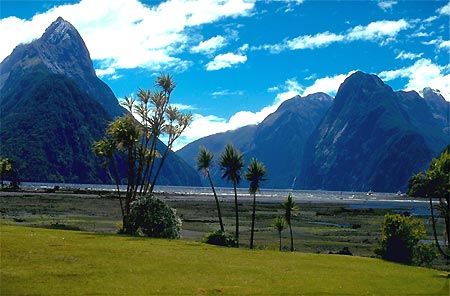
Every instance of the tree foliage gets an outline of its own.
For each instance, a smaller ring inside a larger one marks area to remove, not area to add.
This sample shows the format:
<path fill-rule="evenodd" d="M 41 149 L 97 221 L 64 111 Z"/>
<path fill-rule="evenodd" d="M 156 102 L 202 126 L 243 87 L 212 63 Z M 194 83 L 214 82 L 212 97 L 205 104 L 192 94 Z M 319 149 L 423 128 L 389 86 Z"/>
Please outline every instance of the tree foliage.
<path fill-rule="evenodd" d="M 117 171 L 116 154 L 123 154 L 126 160 L 127 174 L 124 182 L 127 186 L 123 196 L 118 188 L 123 220 L 124 233 L 131 232 L 129 219 L 132 202 L 138 198 L 152 193 L 162 167 L 167 156 L 174 143 L 182 134 L 192 121 L 192 115 L 182 113 L 175 107 L 170 104 L 171 95 L 176 86 L 171 75 L 161 74 L 156 80 L 156 90 L 149 90 L 139 89 L 137 100 L 126 96 L 122 104 L 127 108 L 129 113 L 116 119 L 108 125 L 104 137 L 94 144 L 94 152 L 105 159 L 104 165 L 108 167 L 117 185 L 123 183 L 119 178 Z M 166 147 L 163 152 L 156 149 L 158 142 L 162 139 L 166 139 Z"/>
<path fill-rule="evenodd" d="M 282 237 L 281 236 L 283 230 L 288 226 L 284 217 L 280 216 L 277 216 L 273 221 L 271 225 L 274 228 L 278 231 L 279 239 L 279 250 L 280 252 L 282 248 L 281 241 Z"/>
<path fill-rule="evenodd" d="M 292 253 L 294 250 L 293 236 L 292 229 L 292 218 L 296 216 L 296 212 L 298 209 L 293 198 L 290 192 L 286 200 L 282 203 L 282 207 L 285 209 L 285 213 L 284 217 L 289 227 L 290 233 L 290 240 L 291 242 L 290 249 Z"/>
<path fill-rule="evenodd" d="M 202 146 L 198 149 L 200 150 L 198 155 L 197 156 L 197 170 L 202 171 L 207 178 L 208 178 L 210 185 L 212 189 L 215 200 L 218 213 L 219 222 L 222 233 L 223 232 L 225 231 L 224 228 L 222 217 L 219 200 L 218 199 L 216 191 L 214 186 L 212 180 L 210 173 L 210 169 L 212 165 L 212 162 L 214 155 L 208 150 L 203 146 Z"/>
<path fill-rule="evenodd" d="M 219 164 L 222 170 L 222 178 L 232 182 L 233 183 L 235 200 L 235 228 L 236 226 L 235 237 L 239 247 L 239 218 L 238 211 L 237 186 L 240 182 L 241 178 L 241 172 L 244 166 L 244 158 L 242 154 L 231 144 L 227 144 L 224 151 L 221 153 Z"/>
<path fill-rule="evenodd" d="M 415 256 L 417 257 L 416 261 L 424 264 L 423 260 L 428 260 L 433 257 L 430 253 L 426 254 L 424 251 L 429 251 L 426 247 L 419 245 L 419 241 L 424 238 L 426 233 L 424 225 L 418 220 L 413 217 L 400 214 L 391 214 L 387 213 L 384 217 L 382 229 L 382 235 L 379 248 L 375 251 L 385 259 L 391 261 L 403 263 L 412 263 Z"/>
<path fill-rule="evenodd" d="M 203 242 L 209 244 L 228 247 L 237 247 L 237 243 L 234 237 L 230 234 L 224 231 L 220 230 L 216 230 L 209 233 L 204 237 Z"/>
<path fill-rule="evenodd" d="M 254 245 L 254 233 L 255 225 L 256 203 L 256 193 L 259 189 L 260 183 L 267 180 L 265 177 L 266 173 L 266 167 L 262 162 L 258 162 L 256 158 L 252 158 L 245 174 L 245 178 L 250 182 L 249 188 L 249 192 L 253 195 L 252 216 L 251 230 L 250 243 L 250 249 L 253 249 Z"/>
<path fill-rule="evenodd" d="M 130 232 L 134 234 L 142 234 L 151 237 L 175 239 L 173 238 L 179 238 L 181 230 L 182 222 L 180 218 L 176 214 L 176 210 L 167 205 L 164 201 L 150 195 L 146 196 L 140 197 L 131 203 L 130 220 Z"/>
<path fill-rule="evenodd" d="M 427 171 L 416 174 L 409 180 L 409 186 L 408 195 L 418 197 L 425 197 L 429 198 L 433 232 L 434 238 L 439 251 L 446 259 L 450 259 L 450 244 L 447 244 L 447 251 L 440 245 L 436 228 L 436 223 L 438 222 L 435 215 L 433 199 L 439 202 L 437 207 L 439 212 L 438 217 L 442 219 L 445 225 L 445 234 L 444 241 L 450 242 L 450 144 L 437 158 L 433 159 Z"/>
<path fill-rule="evenodd" d="M 4 184 L 4 180 L 8 178 L 10 181 L 9 185 L 6 189 L 9 190 L 15 190 L 19 189 L 19 185 L 20 183 L 18 179 L 18 172 L 16 168 L 15 169 L 11 160 L 7 158 L 0 157 L 0 189 L 5 189 L 5 185 Z"/>

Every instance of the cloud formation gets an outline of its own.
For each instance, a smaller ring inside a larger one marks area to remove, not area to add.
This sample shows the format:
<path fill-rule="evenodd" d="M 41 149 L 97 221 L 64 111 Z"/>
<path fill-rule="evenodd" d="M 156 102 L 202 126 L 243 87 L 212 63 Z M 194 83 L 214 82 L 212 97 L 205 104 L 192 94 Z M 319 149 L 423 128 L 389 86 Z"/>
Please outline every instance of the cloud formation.
<path fill-rule="evenodd" d="M 434 89 L 438 89 L 443 97 L 448 101 L 450 101 L 450 66 L 440 66 L 433 63 L 430 59 L 423 58 L 416 61 L 413 65 L 393 70 L 383 71 L 379 73 L 379 77 L 386 82 L 401 78 L 406 79 L 408 81 L 405 86 L 404 90 L 413 90 L 417 92 L 421 91 L 426 87 L 430 87 Z"/>
<path fill-rule="evenodd" d="M 208 71 L 212 71 L 219 70 L 225 68 L 229 68 L 236 64 L 245 63 L 247 60 L 247 56 L 238 54 L 236 54 L 229 52 L 229 53 L 217 55 L 214 59 L 214 60 L 209 62 L 206 66 L 206 70 Z"/>
<path fill-rule="evenodd" d="M 394 5 L 397 4 L 397 1 L 393 0 L 387 0 L 383 1 L 379 1 L 378 3 L 378 6 L 384 11 L 391 10 Z"/>
<path fill-rule="evenodd" d="M 179 52 L 184 50 L 189 42 L 189 37 L 187 29 L 215 22 L 227 17 L 249 16 L 254 8 L 255 0 L 231 0 L 217 1 L 201 0 L 197 1 L 181 0 L 170 0 L 154 6 L 148 6 L 136 0 L 109 0 L 107 6 L 103 0 L 83 0 L 78 3 L 57 6 L 44 13 L 35 15 L 31 20 L 24 20 L 14 17 L 3 18 L 0 22 L 0 33 L 3 37 L 0 49 L 0 59 L 2 60 L 11 53 L 14 47 L 21 43 L 26 43 L 40 37 L 43 32 L 59 15 L 70 22 L 78 29 L 89 49 L 92 59 L 102 61 L 104 74 L 120 67 L 124 69 L 141 67 L 159 71 L 164 67 L 182 69 L 189 66 L 189 61 L 184 61 L 176 56 Z M 198 51 L 207 48 L 208 44 L 199 44 Z M 219 45 L 220 37 L 210 42 Z M 209 44 L 211 50 L 213 45 Z"/>
<path fill-rule="evenodd" d="M 223 36 L 219 35 L 216 36 L 204 41 L 202 41 L 196 46 L 192 47 L 190 51 L 193 53 L 211 54 L 215 52 L 216 50 L 221 48 L 226 45 L 226 40 Z"/>
<path fill-rule="evenodd" d="M 328 31 L 311 35 L 304 35 L 296 37 L 292 39 L 285 39 L 283 42 L 274 44 L 267 44 L 260 46 L 253 46 L 251 50 L 268 50 L 273 53 L 278 53 L 285 50 L 294 50 L 313 49 L 326 47 L 334 43 L 341 42 L 368 41 L 381 41 L 381 45 L 386 44 L 394 39 L 397 34 L 401 31 L 410 28 L 411 26 L 406 20 L 401 19 L 396 21 L 390 21 L 384 20 L 372 22 L 366 26 L 358 25 L 342 33 L 337 34 Z"/>

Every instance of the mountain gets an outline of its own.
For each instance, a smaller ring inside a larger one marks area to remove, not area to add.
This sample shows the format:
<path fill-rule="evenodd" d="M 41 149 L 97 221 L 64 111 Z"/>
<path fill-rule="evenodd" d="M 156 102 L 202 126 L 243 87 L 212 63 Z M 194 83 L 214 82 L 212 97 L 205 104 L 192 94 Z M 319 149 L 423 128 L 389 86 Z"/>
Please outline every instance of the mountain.
<path fill-rule="evenodd" d="M 356 72 L 347 78 L 339 88 L 332 106 L 311 135 L 306 144 L 302 171 L 299 177 L 301 181 L 297 188 L 365 191 L 370 190 L 392 192 L 405 189 L 409 179 L 413 174 L 426 168 L 430 161 L 448 142 L 426 103 L 416 92 L 395 92 L 376 76 L 360 72 Z"/>
<path fill-rule="evenodd" d="M 209 136 L 198 140 L 186 146 L 176 153 L 193 166 L 195 166 L 195 158 L 198 153 L 199 146 L 204 146 L 213 152 L 217 162 L 225 145 L 230 142 L 243 153 L 248 164 L 251 158 L 255 157 L 267 166 L 267 181 L 262 186 L 266 188 L 291 188 L 300 170 L 305 142 L 325 113 L 331 105 L 333 101 L 331 97 L 323 93 L 319 93 L 303 97 L 297 96 L 282 103 L 276 111 L 268 116 L 259 125 L 246 126 L 236 130 Z M 220 171 L 216 167 L 212 172 L 214 181 L 217 186 L 227 186 L 228 184 L 220 178 Z"/>
<path fill-rule="evenodd" d="M 422 92 L 423 97 L 431 112 L 434 118 L 438 121 L 442 127 L 445 135 L 447 135 L 447 141 L 450 141 L 450 102 L 446 101 L 442 95 L 437 91 L 430 88 L 425 88 Z"/>
<path fill-rule="evenodd" d="M 124 114 L 124 111 L 117 102 L 117 100 L 110 88 L 96 76 L 88 50 L 83 40 L 78 32 L 70 23 L 60 17 L 48 27 L 40 39 L 34 41 L 28 44 L 22 44 L 16 47 L 10 56 L 9 56 L 1 63 L 0 84 L 0 91 L 10 93 L 12 87 L 18 83 L 14 79 L 21 79 L 24 74 L 39 66 L 54 74 L 60 74 L 76 81 L 80 88 L 96 101 L 113 117 Z M 6 80 L 10 80 L 8 84 Z"/>
<path fill-rule="evenodd" d="M 101 138 L 108 122 L 116 116 L 125 114 L 110 88 L 96 76 L 88 50 L 77 30 L 68 22 L 60 17 L 46 29 L 42 37 L 28 44 L 19 45 L 0 65 L 0 114 L 1 118 L 0 141 L 0 156 L 12 159 L 19 170 L 19 176 L 22 181 L 93 183 L 111 182 L 101 165 L 101 161 L 92 152 L 92 143 Z M 172 152 L 165 163 L 158 183 L 162 185 L 186 185 L 199 186 L 200 179 L 196 172 Z M 165 148 L 159 143 L 160 150 Z"/>

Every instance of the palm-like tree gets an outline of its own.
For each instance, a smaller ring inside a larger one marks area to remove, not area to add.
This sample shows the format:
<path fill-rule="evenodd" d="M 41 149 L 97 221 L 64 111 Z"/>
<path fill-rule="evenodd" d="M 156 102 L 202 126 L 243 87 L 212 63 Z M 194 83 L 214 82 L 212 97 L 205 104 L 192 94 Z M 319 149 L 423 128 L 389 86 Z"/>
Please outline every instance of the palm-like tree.
<path fill-rule="evenodd" d="M 211 177 L 210 172 L 210 168 L 212 165 L 213 154 L 204 147 L 202 146 L 198 149 L 200 149 L 199 153 L 197 156 L 197 168 L 198 170 L 203 172 L 208 179 L 213 192 L 216 203 L 221 231 L 225 232 L 224 231 L 224 227 L 221 213 L 220 206 L 216 192 Z"/>
<path fill-rule="evenodd" d="M 277 216 L 273 221 L 271 226 L 275 228 L 278 232 L 279 236 L 279 249 L 281 252 L 282 247 L 281 242 L 282 236 L 282 231 L 287 227 L 286 220 L 281 216 Z"/>
<path fill-rule="evenodd" d="M 256 158 L 252 158 L 250 163 L 245 174 L 245 178 L 250 182 L 249 192 L 254 195 L 253 196 L 252 221 L 251 228 L 250 249 L 253 249 L 254 245 L 254 233 L 255 219 L 256 197 L 256 193 L 259 189 L 260 185 L 260 182 L 265 181 L 266 169 L 263 163 L 258 162 Z"/>
<path fill-rule="evenodd" d="M 233 182 L 234 191 L 235 199 L 235 206 L 236 228 L 235 237 L 237 242 L 237 246 L 239 246 L 239 220 L 238 211 L 237 190 L 237 186 L 240 182 L 241 176 L 241 171 L 244 166 L 244 159 L 242 154 L 231 144 L 227 144 L 224 151 L 222 153 L 220 159 L 219 164 L 222 170 L 222 178 L 227 180 Z"/>
<path fill-rule="evenodd" d="M 292 224 L 291 222 L 292 218 L 296 216 L 295 210 L 296 212 L 299 208 L 295 205 L 295 201 L 294 201 L 292 196 L 289 192 L 289 194 L 287 198 L 282 204 L 282 205 L 285 210 L 285 219 L 289 227 L 290 232 L 291 248 L 290 246 L 291 252 L 294 251 L 293 237 L 292 228 Z"/>

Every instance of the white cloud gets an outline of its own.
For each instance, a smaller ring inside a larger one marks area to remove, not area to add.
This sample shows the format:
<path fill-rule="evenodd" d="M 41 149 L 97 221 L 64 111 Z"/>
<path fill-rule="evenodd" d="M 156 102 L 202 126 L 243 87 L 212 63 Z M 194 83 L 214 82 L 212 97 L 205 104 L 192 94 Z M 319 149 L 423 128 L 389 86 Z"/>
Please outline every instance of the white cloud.
<path fill-rule="evenodd" d="M 273 53 L 279 53 L 285 50 L 293 50 L 310 49 L 326 47 L 333 43 L 340 42 L 351 42 L 360 40 L 375 41 L 382 40 L 382 45 L 383 45 L 392 40 L 401 31 L 411 27 L 403 18 L 397 21 L 387 21 L 385 20 L 372 22 L 366 26 L 356 26 L 348 30 L 344 33 L 336 34 L 327 31 L 313 35 L 304 35 L 291 39 L 285 39 L 282 43 L 270 44 L 266 44 L 259 46 L 253 46 L 251 50 L 268 50 Z"/>
<path fill-rule="evenodd" d="M 448 101 L 450 101 L 450 70 L 448 66 L 445 67 L 434 64 L 431 60 L 423 58 L 414 63 L 413 65 L 399 69 L 384 71 L 378 74 L 380 78 L 385 81 L 389 81 L 401 78 L 406 78 L 408 81 L 405 86 L 405 90 L 414 90 L 418 92 L 422 90 L 426 87 L 430 87 L 434 89 L 438 89 L 443 97 Z"/>
<path fill-rule="evenodd" d="M 439 48 L 441 49 L 445 49 L 450 50 L 450 40 L 445 40 L 447 41 L 443 41 L 439 44 Z"/>
<path fill-rule="evenodd" d="M 397 1 L 391 0 L 388 0 L 384 1 L 380 1 L 378 2 L 378 6 L 383 10 L 385 11 L 390 10 L 391 10 L 394 5 L 397 4 Z"/>
<path fill-rule="evenodd" d="M 231 95 L 238 96 L 242 96 L 244 93 L 244 91 L 240 90 L 234 91 L 226 90 L 222 90 L 220 91 L 216 91 L 211 94 L 211 95 L 215 97 L 220 96 L 233 96 Z"/>
<path fill-rule="evenodd" d="M 446 3 L 448 4 L 440 8 L 435 12 L 437 12 L 441 15 L 450 15 L 450 3 Z"/>
<path fill-rule="evenodd" d="M 400 59 L 404 60 L 407 59 L 411 60 L 416 59 L 422 57 L 423 53 L 420 53 L 418 54 L 402 51 L 396 56 L 395 60 L 396 59 Z"/>
<path fill-rule="evenodd" d="M 128 68 L 143 67 L 158 71 L 163 67 L 173 67 L 181 69 L 188 67 L 190 63 L 175 56 L 187 46 L 189 39 L 185 29 L 217 21 L 223 18 L 243 16 L 250 16 L 256 1 L 240 0 L 211 1 L 207 0 L 192 1 L 186 0 L 170 0 L 154 6 L 147 6 L 136 0 L 110 0 L 106 6 L 104 0 L 83 0 L 75 4 L 60 5 L 41 14 L 36 15 L 30 20 L 24 20 L 13 17 L 4 18 L 0 20 L 0 33 L 2 37 L 2 44 L 0 48 L 0 61 L 11 53 L 14 47 L 21 43 L 26 43 L 40 37 L 46 28 L 59 16 L 72 23 L 80 33 L 89 49 L 92 59 L 108 62 L 103 70 L 110 68 Z"/>
<path fill-rule="evenodd" d="M 191 48 L 191 52 L 196 53 L 211 54 L 215 52 L 218 49 L 226 45 L 226 40 L 223 36 L 219 35 L 216 36 L 211 38 L 207 40 L 200 42 L 198 45 Z"/>
<path fill-rule="evenodd" d="M 315 81 L 312 85 L 304 89 L 302 96 L 306 96 L 310 94 L 313 94 L 318 92 L 322 92 L 326 93 L 331 96 L 335 96 L 340 86 L 344 81 L 347 77 L 354 73 L 356 71 L 350 71 L 349 73 L 345 74 L 340 74 L 329 77 L 325 77 L 317 79 Z"/>
<path fill-rule="evenodd" d="M 331 33 L 327 31 L 327 32 L 317 34 L 313 36 L 310 35 L 302 36 L 287 41 L 287 47 L 292 50 L 301 49 L 307 49 L 305 48 L 311 49 L 323 47 L 327 46 L 332 43 L 342 41 L 344 38 L 344 36 Z"/>
<path fill-rule="evenodd" d="M 396 21 L 385 21 L 387 20 L 373 22 L 366 26 L 357 26 L 348 31 L 345 39 L 351 41 L 356 40 L 377 40 L 388 37 L 394 37 L 402 30 L 409 28 L 411 26 L 403 19 Z"/>
<path fill-rule="evenodd" d="M 225 68 L 229 68 L 236 64 L 245 63 L 247 60 L 247 56 L 243 55 L 236 54 L 229 52 L 231 53 L 221 54 L 215 57 L 214 60 L 209 62 L 206 66 L 206 70 L 209 71 L 219 70 Z"/>

